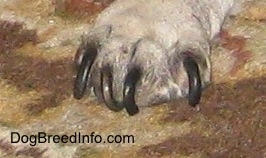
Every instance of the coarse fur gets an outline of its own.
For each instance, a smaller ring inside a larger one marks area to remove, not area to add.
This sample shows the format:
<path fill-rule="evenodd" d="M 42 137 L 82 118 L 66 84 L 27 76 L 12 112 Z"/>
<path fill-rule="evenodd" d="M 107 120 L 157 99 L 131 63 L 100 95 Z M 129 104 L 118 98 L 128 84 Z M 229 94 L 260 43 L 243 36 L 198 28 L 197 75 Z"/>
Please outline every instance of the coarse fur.
<path fill-rule="evenodd" d="M 139 80 L 136 84 L 136 92 L 134 92 L 134 98 L 137 106 L 149 106 L 172 101 L 182 97 L 188 97 L 190 89 L 190 81 L 194 82 L 192 77 L 191 81 L 188 76 L 189 71 L 197 71 L 186 67 L 184 60 L 191 57 L 190 61 L 195 62 L 199 70 L 200 86 L 201 90 L 211 82 L 211 63 L 210 58 L 211 46 L 211 42 L 220 31 L 222 25 L 225 19 L 234 9 L 234 0 L 116 0 L 99 15 L 92 30 L 84 35 L 83 39 L 75 58 L 77 69 L 79 71 L 82 60 L 85 54 L 95 54 L 88 67 L 90 67 L 86 82 L 86 86 L 83 85 L 83 90 L 88 86 L 93 89 L 97 97 L 103 101 L 109 98 L 113 98 L 113 104 L 121 104 L 125 95 L 125 79 L 130 70 L 135 67 L 140 69 L 141 76 Z M 111 83 L 103 84 L 101 78 L 101 71 L 107 67 L 111 70 Z M 82 91 L 79 97 L 75 97 L 80 99 L 84 92 Z M 106 91 L 112 93 L 106 96 Z M 117 111 L 122 110 L 119 107 Z M 111 84 L 110 88 L 107 84 Z"/>

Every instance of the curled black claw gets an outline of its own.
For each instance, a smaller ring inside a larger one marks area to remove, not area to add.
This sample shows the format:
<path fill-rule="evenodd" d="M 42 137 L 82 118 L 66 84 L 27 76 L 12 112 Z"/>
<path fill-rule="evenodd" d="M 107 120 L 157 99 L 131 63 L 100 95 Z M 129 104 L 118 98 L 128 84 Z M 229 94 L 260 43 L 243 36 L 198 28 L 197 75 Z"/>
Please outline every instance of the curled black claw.
<path fill-rule="evenodd" d="M 122 104 L 116 101 L 113 96 L 112 83 L 113 80 L 111 68 L 108 66 L 106 67 L 104 67 L 101 72 L 101 87 L 102 95 L 106 105 L 109 109 L 117 112 L 122 110 L 124 108 Z M 106 88 L 108 89 L 105 89 Z"/>
<path fill-rule="evenodd" d="M 95 95 L 98 99 L 99 102 L 104 102 L 104 100 L 102 90 L 101 74 L 100 69 L 94 69 L 91 73 L 91 83 L 93 87 L 93 91 Z"/>
<path fill-rule="evenodd" d="M 188 99 L 189 105 L 193 106 L 197 105 L 200 101 L 201 97 L 201 94 L 202 88 L 200 75 L 198 65 L 194 60 L 192 57 L 186 57 L 183 62 L 185 68 L 187 72 L 189 80 L 189 94 Z"/>
<path fill-rule="evenodd" d="M 80 66 L 78 70 L 78 73 L 75 81 L 74 86 L 73 94 L 74 98 L 79 99 L 81 99 L 84 95 L 87 85 L 90 71 L 93 63 L 97 55 L 97 52 L 93 52 L 95 53 L 84 53 L 82 59 Z"/>
<path fill-rule="evenodd" d="M 141 76 L 141 71 L 139 67 L 135 67 L 131 69 L 130 70 L 127 75 L 124 83 L 123 96 L 123 104 L 126 110 L 130 116 L 132 116 L 139 112 L 139 109 L 135 102 L 135 93 L 136 85 L 139 80 Z"/>

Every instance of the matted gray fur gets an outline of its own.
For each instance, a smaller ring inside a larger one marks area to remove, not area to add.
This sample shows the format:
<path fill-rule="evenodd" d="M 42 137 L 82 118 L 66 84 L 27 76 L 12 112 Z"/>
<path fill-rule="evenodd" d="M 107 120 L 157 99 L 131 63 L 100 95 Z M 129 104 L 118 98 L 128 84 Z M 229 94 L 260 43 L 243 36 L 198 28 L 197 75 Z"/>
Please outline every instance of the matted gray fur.
<path fill-rule="evenodd" d="M 211 64 L 210 57 L 211 47 L 210 43 L 220 31 L 222 25 L 226 17 L 240 8 L 240 1 L 228 0 L 116 0 L 99 15 L 92 30 L 84 35 L 82 41 L 75 58 L 78 74 L 74 89 L 74 97 L 78 99 L 82 98 L 85 92 L 86 87 L 92 88 L 95 94 L 99 100 L 104 101 L 111 110 L 120 111 L 125 106 L 151 106 L 176 100 L 182 97 L 189 97 L 190 93 L 194 93 L 191 100 L 195 99 L 193 105 L 199 102 L 202 89 L 211 82 Z M 196 88 L 195 92 L 190 92 L 190 86 Z M 189 73 L 195 76 L 189 79 Z M 139 75 L 139 77 L 133 77 Z"/>

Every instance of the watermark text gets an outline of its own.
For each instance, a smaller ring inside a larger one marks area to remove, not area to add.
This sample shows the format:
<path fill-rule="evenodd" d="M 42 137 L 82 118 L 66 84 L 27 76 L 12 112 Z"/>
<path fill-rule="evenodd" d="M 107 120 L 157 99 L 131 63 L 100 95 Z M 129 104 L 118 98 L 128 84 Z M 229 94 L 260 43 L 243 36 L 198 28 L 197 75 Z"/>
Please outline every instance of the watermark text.
<path fill-rule="evenodd" d="M 36 146 L 36 144 L 41 143 L 120 143 L 124 144 L 126 143 L 131 144 L 135 143 L 135 139 L 134 135 L 109 135 L 106 137 L 104 137 L 94 132 L 92 132 L 89 134 L 82 134 L 79 132 L 75 132 L 74 134 L 70 135 L 51 135 L 44 132 L 38 132 L 37 134 L 33 135 L 23 135 L 17 132 L 11 132 L 11 143 L 20 143 L 18 142 L 25 143 L 29 143 L 31 147 L 32 146 Z"/>

